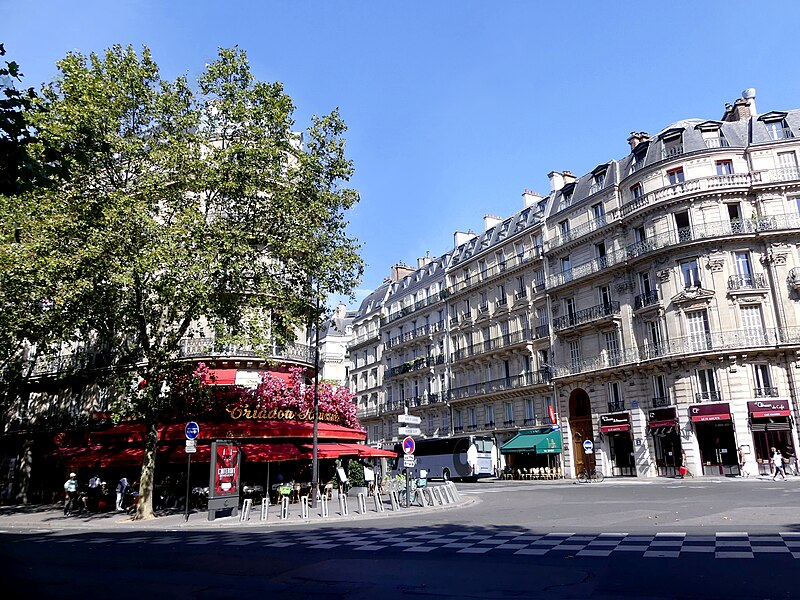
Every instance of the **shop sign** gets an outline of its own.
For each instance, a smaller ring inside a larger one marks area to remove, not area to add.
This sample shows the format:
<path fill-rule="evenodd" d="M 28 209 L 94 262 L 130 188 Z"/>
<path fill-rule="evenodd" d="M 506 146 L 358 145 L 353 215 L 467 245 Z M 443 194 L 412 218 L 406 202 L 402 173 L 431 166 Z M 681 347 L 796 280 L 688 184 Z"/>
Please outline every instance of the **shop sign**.
<path fill-rule="evenodd" d="M 237 496 L 239 492 L 240 460 L 239 446 L 234 443 L 226 441 L 217 441 L 212 443 L 212 454 L 210 493 L 212 498 L 217 498 L 231 496 Z"/>
<path fill-rule="evenodd" d="M 717 404 L 709 404 L 691 405 L 689 408 L 689 414 L 692 421 L 697 422 L 724 421 L 731 421 L 730 408 L 728 403 L 719 403 Z"/>
<path fill-rule="evenodd" d="M 225 408 L 233 420 L 272 420 L 313 421 L 314 417 L 313 410 L 311 409 L 300 411 L 290 408 L 274 408 L 268 409 L 264 408 L 252 407 L 248 404 L 232 405 Z M 336 424 L 341 423 L 341 416 L 337 413 L 320 411 L 318 414 L 319 421 Z"/>
<path fill-rule="evenodd" d="M 753 418 L 758 418 L 783 417 L 787 417 L 791 415 L 788 400 L 783 399 L 779 400 L 760 400 L 748 402 L 748 410 Z"/>
<path fill-rule="evenodd" d="M 652 429 L 662 427 L 672 427 L 676 425 L 677 417 L 676 407 L 668 407 L 664 408 L 648 409 L 648 426 Z"/>
<path fill-rule="evenodd" d="M 600 415 L 600 431 L 603 433 L 615 433 L 628 431 L 630 428 L 630 414 L 626 412 L 624 413 L 616 413 L 604 415 Z"/>

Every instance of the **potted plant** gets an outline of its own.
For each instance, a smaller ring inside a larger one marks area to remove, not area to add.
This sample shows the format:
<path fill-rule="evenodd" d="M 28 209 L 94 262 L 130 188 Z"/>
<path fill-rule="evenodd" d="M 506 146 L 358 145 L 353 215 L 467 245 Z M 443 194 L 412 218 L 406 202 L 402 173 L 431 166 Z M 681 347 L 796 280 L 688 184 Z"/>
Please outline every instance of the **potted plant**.
<path fill-rule="evenodd" d="M 350 488 L 347 494 L 352 497 L 357 497 L 359 493 L 368 494 L 368 488 L 364 476 L 364 469 L 363 465 L 354 459 L 349 461 L 347 473 Z"/>

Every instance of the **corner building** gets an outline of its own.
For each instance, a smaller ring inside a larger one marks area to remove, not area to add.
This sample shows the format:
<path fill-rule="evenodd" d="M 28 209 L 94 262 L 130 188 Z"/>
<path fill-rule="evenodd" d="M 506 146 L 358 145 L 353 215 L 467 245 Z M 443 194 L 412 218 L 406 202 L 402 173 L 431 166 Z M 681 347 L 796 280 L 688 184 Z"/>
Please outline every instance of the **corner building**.
<path fill-rule="evenodd" d="M 629 138 L 630 152 L 579 177 L 567 171 L 549 173 L 550 193 L 544 198 L 526 190 L 522 210 L 508 219 L 485 216 L 482 234 L 456 232 L 452 251 L 433 261 L 443 273 L 444 287 L 422 285 L 430 265 L 421 259 L 417 269 L 399 270 L 375 294 L 381 295 L 375 354 L 385 376 L 357 400 L 372 442 L 392 442 L 396 437 L 396 413 L 404 408 L 423 417 L 423 435 L 490 433 L 501 447 L 520 430 L 540 425 L 560 425 L 562 447 L 559 461 L 546 463 L 567 478 L 594 466 L 608 476 L 649 477 L 676 475 L 682 463 L 696 475 L 738 475 L 740 447 L 749 473 L 769 473 L 770 448 L 777 447 L 786 455 L 798 453 L 797 409 L 800 344 L 800 110 L 757 113 L 754 90 L 748 90 L 717 120 L 688 119 L 671 124 L 655 135 L 635 131 Z M 592 455 L 582 450 L 587 439 L 595 446 Z"/>

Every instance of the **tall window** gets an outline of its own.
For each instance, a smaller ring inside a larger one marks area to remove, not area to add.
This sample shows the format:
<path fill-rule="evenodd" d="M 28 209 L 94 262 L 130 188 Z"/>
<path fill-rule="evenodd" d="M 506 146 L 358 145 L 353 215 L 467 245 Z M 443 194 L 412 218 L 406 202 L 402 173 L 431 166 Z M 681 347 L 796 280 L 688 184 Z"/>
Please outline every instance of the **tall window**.
<path fill-rule="evenodd" d="M 524 257 L 524 244 L 521 242 L 517 242 L 515 245 L 517 260 L 518 258 L 518 264 L 522 262 Z"/>
<path fill-rule="evenodd" d="M 606 350 L 608 363 L 612 365 L 620 364 L 621 360 L 618 330 L 606 332 L 604 335 L 605 339 Z"/>
<path fill-rule="evenodd" d="M 579 340 L 573 340 L 569 342 L 569 349 L 570 359 L 573 366 L 576 367 L 581 363 L 581 357 L 580 344 Z"/>
<path fill-rule="evenodd" d="M 476 410 L 473 406 L 467 409 L 468 422 L 468 426 L 472 429 L 477 428 L 477 421 Z"/>
<path fill-rule="evenodd" d="M 736 267 L 736 271 L 738 275 L 748 277 L 752 274 L 750 256 L 749 252 L 735 252 L 734 256 Z"/>
<path fill-rule="evenodd" d="M 485 409 L 486 421 L 485 423 L 486 427 L 494 427 L 495 423 L 494 414 L 494 405 L 487 405 Z"/>
<path fill-rule="evenodd" d="M 647 337 L 646 343 L 648 355 L 652 357 L 660 356 L 663 352 L 661 343 L 662 341 L 660 325 L 659 321 L 654 320 L 645 322 Z"/>
<path fill-rule="evenodd" d="M 673 185 L 684 182 L 684 172 L 683 168 L 675 168 L 667 171 L 667 175 L 670 185 Z"/>
<path fill-rule="evenodd" d="M 643 188 L 641 183 L 636 183 L 630 187 L 630 192 L 633 199 L 640 199 L 643 195 Z"/>
<path fill-rule="evenodd" d="M 532 398 L 525 398 L 525 425 L 533 425 L 535 422 L 535 417 L 534 402 Z"/>
<path fill-rule="evenodd" d="M 568 318 L 569 325 L 574 325 L 575 323 L 576 310 L 575 305 L 575 300 L 572 298 L 565 298 L 564 303 L 565 311 Z"/>
<path fill-rule="evenodd" d="M 560 234 L 562 238 L 565 238 L 569 236 L 570 229 L 568 220 L 564 220 L 559 223 Z"/>
<path fill-rule="evenodd" d="M 733 174 L 733 164 L 731 160 L 720 160 L 715 162 L 716 168 L 716 173 L 718 176 L 729 175 Z"/>
<path fill-rule="evenodd" d="M 518 276 L 516 279 L 516 284 L 515 297 L 520 298 L 526 296 L 526 292 L 524 276 Z"/>
<path fill-rule="evenodd" d="M 595 253 L 597 260 L 597 264 L 598 268 L 602 269 L 606 268 L 607 264 L 607 254 L 606 249 L 605 242 L 602 242 L 595 244 Z"/>
<path fill-rule="evenodd" d="M 502 249 L 496 253 L 496 261 L 498 265 L 500 271 L 506 270 L 506 260 L 505 253 Z"/>
<path fill-rule="evenodd" d="M 749 346 L 758 345 L 765 345 L 767 342 L 767 338 L 763 320 L 762 310 L 760 305 L 742 305 L 740 308 L 742 331 L 745 343 Z"/>
<path fill-rule="evenodd" d="M 653 377 L 654 400 L 653 402 L 654 406 L 665 406 L 669 404 L 668 392 L 664 375 L 657 375 Z"/>
<path fill-rule="evenodd" d="M 717 385 L 714 370 L 712 369 L 698 369 L 696 373 L 697 378 L 698 392 L 696 395 L 696 400 L 702 400 L 713 401 L 720 400 L 720 396 Z"/>
<path fill-rule="evenodd" d="M 510 402 L 504 402 L 504 412 L 505 416 L 504 423 L 505 426 L 512 426 L 514 423 L 514 415 L 513 404 Z"/>
<path fill-rule="evenodd" d="M 689 346 L 691 350 L 698 351 L 711 349 L 712 345 L 710 330 L 707 311 L 705 310 L 686 312 L 689 336 Z"/>
<path fill-rule="evenodd" d="M 609 402 L 608 411 L 615 411 L 624 410 L 624 403 L 622 395 L 622 390 L 620 382 L 610 382 L 608 385 L 608 394 Z"/>
<path fill-rule="evenodd" d="M 507 296 L 506 292 L 505 285 L 499 285 L 497 290 L 498 296 L 498 304 L 503 305 L 507 304 Z"/>
<path fill-rule="evenodd" d="M 593 218 L 598 221 L 603 221 L 605 214 L 604 207 L 602 203 L 597 203 L 591 207 L 592 211 Z"/>
<path fill-rule="evenodd" d="M 611 288 L 608 286 L 602 286 L 598 289 L 598 293 L 601 305 L 608 311 L 610 309 L 612 301 L 611 292 Z"/>
<path fill-rule="evenodd" d="M 462 410 L 456 409 L 453 413 L 453 423 L 455 432 L 459 432 L 463 431 L 463 417 Z"/>
<path fill-rule="evenodd" d="M 757 397 L 769 397 L 777 395 L 777 390 L 773 389 L 773 388 L 769 364 L 754 364 L 753 366 L 755 389 L 753 394 Z"/>
<path fill-rule="evenodd" d="M 640 292 L 644 295 L 649 295 L 652 290 L 650 273 L 646 271 L 647 272 L 639 272 L 639 282 Z"/>
<path fill-rule="evenodd" d="M 776 119 L 765 122 L 768 134 L 772 140 L 777 140 L 791 137 L 791 132 L 787 126 L 786 121 L 782 118 L 780 119 Z"/>
<path fill-rule="evenodd" d="M 682 275 L 685 288 L 697 287 L 701 287 L 700 271 L 698 261 L 697 259 L 691 259 L 680 263 Z"/>

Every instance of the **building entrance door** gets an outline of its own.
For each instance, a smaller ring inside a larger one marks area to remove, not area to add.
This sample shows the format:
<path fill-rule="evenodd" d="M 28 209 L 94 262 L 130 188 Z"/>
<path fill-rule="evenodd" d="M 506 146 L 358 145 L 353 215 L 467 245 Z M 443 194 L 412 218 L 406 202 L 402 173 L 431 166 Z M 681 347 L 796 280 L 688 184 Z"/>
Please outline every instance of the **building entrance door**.
<path fill-rule="evenodd" d="M 586 454 L 583 447 L 584 440 L 594 440 L 590 400 L 586 392 L 579 388 L 572 392 L 569 402 L 569 421 L 572 434 L 572 447 L 573 459 L 575 467 L 574 472 L 575 476 L 584 471 L 593 469 L 596 465 L 595 454 Z"/>

